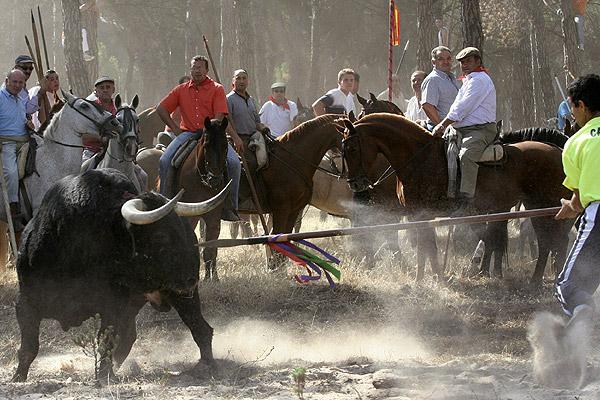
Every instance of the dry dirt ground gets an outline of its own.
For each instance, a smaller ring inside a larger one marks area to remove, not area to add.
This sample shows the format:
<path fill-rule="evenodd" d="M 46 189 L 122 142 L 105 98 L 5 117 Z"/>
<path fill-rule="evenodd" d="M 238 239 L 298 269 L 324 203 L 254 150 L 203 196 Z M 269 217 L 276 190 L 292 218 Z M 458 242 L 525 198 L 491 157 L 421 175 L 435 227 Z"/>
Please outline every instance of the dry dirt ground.
<path fill-rule="evenodd" d="M 289 279 L 296 269 L 269 275 L 262 266 L 263 252 L 259 247 L 241 247 L 220 251 L 221 283 L 201 283 L 200 291 L 205 317 L 215 330 L 214 351 L 219 367 L 218 375 L 194 367 L 199 354 L 189 332 L 174 313 L 159 313 L 146 306 L 138 317 L 138 339 L 130 356 L 118 372 L 119 381 L 104 386 L 95 386 L 93 361 L 73 342 L 74 335 L 91 335 L 91 321 L 66 333 L 53 320 L 42 323 L 40 354 L 33 364 L 27 383 L 9 383 L 15 368 L 19 336 L 14 310 L 17 287 L 14 271 L 8 271 L 0 279 L 0 399 L 256 399 L 600 399 L 599 352 L 594 346 L 589 353 L 588 376 L 584 387 L 578 390 L 552 389 L 536 384 L 532 373 L 531 350 L 526 338 L 527 323 L 536 311 L 560 312 L 552 294 L 551 278 L 539 289 L 528 286 L 526 280 L 533 268 L 531 257 L 511 254 L 504 280 L 461 278 L 460 272 L 469 259 L 450 250 L 448 269 L 454 278 L 442 284 L 430 278 L 419 284 L 413 282 L 415 258 L 407 239 L 402 237 L 403 253 L 380 249 L 374 262 L 367 262 L 342 239 L 314 241 L 342 259 L 342 279 L 333 291 L 323 283 L 301 286 Z M 298 368 L 305 368 L 305 386 L 301 391 L 291 375 Z M 312 211 L 303 229 L 317 229 L 325 226 Z M 444 248 L 446 230 L 438 231 L 440 247 Z M 339 226 L 345 223 L 329 219 L 327 226 Z M 511 239 L 510 249 L 514 249 L 516 238 Z M 378 240 L 363 237 L 362 242 Z"/>

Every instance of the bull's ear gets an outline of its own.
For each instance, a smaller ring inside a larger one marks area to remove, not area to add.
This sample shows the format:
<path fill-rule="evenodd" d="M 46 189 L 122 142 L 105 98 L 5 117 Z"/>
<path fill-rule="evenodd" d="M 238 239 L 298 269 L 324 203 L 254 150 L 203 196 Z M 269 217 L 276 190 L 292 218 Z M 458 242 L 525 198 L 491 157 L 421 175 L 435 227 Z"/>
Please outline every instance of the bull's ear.
<path fill-rule="evenodd" d="M 211 121 L 210 117 L 207 116 L 204 121 L 204 128 L 206 129 L 210 129 L 212 125 L 211 126 Z"/>
<path fill-rule="evenodd" d="M 139 98 L 137 94 L 136 94 L 133 99 L 131 105 L 132 108 L 135 109 L 136 109 L 139 104 Z"/>
<path fill-rule="evenodd" d="M 376 102 L 377 100 L 377 98 L 373 93 L 369 92 L 370 98 L 370 99 L 372 102 Z"/>
<path fill-rule="evenodd" d="M 500 120 L 496 123 L 497 132 L 498 134 L 502 133 L 503 121 L 502 119 Z"/>
<path fill-rule="evenodd" d="M 297 102 L 296 100 L 297 108 L 299 109 L 303 109 L 304 107 L 301 102 L 299 97 L 297 97 Z"/>
<path fill-rule="evenodd" d="M 367 99 L 364 98 L 357 93 L 357 98 L 360 104 L 364 107 L 365 107 L 367 103 Z"/>
<path fill-rule="evenodd" d="M 356 118 L 353 110 L 351 110 L 348 115 L 348 119 L 353 123 L 354 123 L 358 120 Z"/>
<path fill-rule="evenodd" d="M 121 104 L 122 104 L 122 100 L 120 94 L 117 94 L 114 101 L 115 105 L 115 106 L 117 109 L 120 108 Z"/>

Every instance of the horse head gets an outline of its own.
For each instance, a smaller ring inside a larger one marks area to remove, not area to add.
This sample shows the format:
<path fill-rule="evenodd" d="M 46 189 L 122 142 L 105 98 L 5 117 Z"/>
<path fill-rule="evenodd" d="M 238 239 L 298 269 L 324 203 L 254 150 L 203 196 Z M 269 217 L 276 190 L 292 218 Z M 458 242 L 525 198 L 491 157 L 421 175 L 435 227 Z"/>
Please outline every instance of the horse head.
<path fill-rule="evenodd" d="M 297 105 L 298 113 L 296 119 L 298 123 L 299 124 L 303 123 L 307 121 L 315 118 L 314 110 L 310 107 L 305 107 L 301 102 L 299 98 L 297 98 Z"/>
<path fill-rule="evenodd" d="M 90 100 L 78 98 L 67 92 L 62 91 L 65 102 L 68 106 L 63 111 L 69 110 L 73 111 L 71 118 L 74 131 L 80 136 L 87 134 L 90 135 L 105 137 L 117 137 L 122 131 L 123 127 L 111 113 L 105 110 L 98 104 Z M 77 118 L 81 116 L 84 118 Z"/>
<path fill-rule="evenodd" d="M 131 104 L 123 103 L 119 93 L 115 98 L 115 106 L 117 109 L 116 118 L 123 127 L 121 134 L 112 140 L 118 140 L 122 152 L 121 157 L 123 161 L 132 162 L 135 160 L 139 146 L 139 119 L 136 111 L 139 101 L 137 94 L 134 97 Z"/>
<path fill-rule="evenodd" d="M 368 177 L 363 166 L 361 137 L 353 123 L 348 119 L 342 119 L 344 126 L 343 128 L 338 126 L 338 130 L 342 135 L 342 152 L 343 160 L 347 169 L 347 181 L 352 192 L 361 192 L 367 190 L 371 186 L 371 182 Z"/>
<path fill-rule="evenodd" d="M 369 93 L 370 97 L 368 100 L 359 96 L 358 97 L 359 101 L 363 107 L 362 113 L 358 116 L 359 119 L 369 114 L 382 112 L 396 114 L 404 116 L 404 114 L 398 106 L 392 102 L 384 100 L 378 100 L 373 93 Z"/>
<path fill-rule="evenodd" d="M 216 190 L 222 187 L 224 182 L 224 174 L 226 166 L 226 160 L 228 144 L 225 132 L 228 122 L 227 117 L 221 121 L 214 119 L 212 120 L 207 116 L 204 123 L 204 133 L 201 140 L 203 156 L 203 166 L 197 165 L 196 167 L 200 174 L 202 181 L 211 188 Z M 197 163 L 200 163 L 201 160 L 199 156 Z"/>

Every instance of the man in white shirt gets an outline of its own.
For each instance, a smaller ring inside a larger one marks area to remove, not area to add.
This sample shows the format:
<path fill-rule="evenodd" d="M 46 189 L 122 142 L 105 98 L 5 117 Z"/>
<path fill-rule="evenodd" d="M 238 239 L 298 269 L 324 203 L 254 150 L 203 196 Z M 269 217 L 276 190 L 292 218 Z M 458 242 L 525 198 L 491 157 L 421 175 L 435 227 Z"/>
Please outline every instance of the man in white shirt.
<path fill-rule="evenodd" d="M 414 71 L 411 76 L 411 85 L 413 90 L 414 96 L 409 99 L 406 109 L 405 117 L 419 124 L 423 123 L 427 120 L 427 116 L 421 107 L 420 103 L 421 99 L 422 92 L 421 85 L 427 74 L 423 71 Z"/>
<path fill-rule="evenodd" d="M 336 114 L 348 114 L 352 110 L 356 116 L 356 111 L 354 107 L 354 97 L 352 93 L 355 83 L 355 71 L 349 68 L 343 68 L 338 74 L 338 87 L 329 91 L 323 96 L 314 102 L 312 106 L 316 117 L 327 113 Z"/>
<path fill-rule="evenodd" d="M 433 130 L 433 135 L 441 137 L 448 126 L 452 125 L 462 134 L 462 143 L 459 155 L 461 170 L 461 177 L 460 196 L 464 199 L 470 199 L 474 197 L 478 170 L 477 164 L 485 148 L 493 142 L 497 133 L 496 124 L 496 93 L 494 85 L 487 72 L 483 67 L 480 51 L 473 47 L 466 47 L 457 54 L 456 59 L 460 61 L 463 75 L 463 83 L 447 115 Z"/>
<path fill-rule="evenodd" d="M 296 120 L 298 113 L 297 104 L 285 98 L 286 86 L 284 82 L 277 82 L 271 85 L 272 94 L 267 102 L 262 107 L 259 112 L 261 122 L 269 128 L 273 136 L 277 137 L 282 135 L 297 125 Z"/>
<path fill-rule="evenodd" d="M 50 110 L 59 101 L 58 94 L 57 94 L 60 89 L 60 82 L 59 77 L 56 71 L 52 70 L 48 70 L 44 75 L 45 81 L 45 92 Z M 35 127 L 35 131 L 41 133 L 39 130 L 42 124 L 39 119 L 39 111 L 36 111 L 32 116 L 32 121 Z M 41 85 L 37 85 L 29 89 L 29 97 L 33 98 L 37 96 L 41 89 Z"/>

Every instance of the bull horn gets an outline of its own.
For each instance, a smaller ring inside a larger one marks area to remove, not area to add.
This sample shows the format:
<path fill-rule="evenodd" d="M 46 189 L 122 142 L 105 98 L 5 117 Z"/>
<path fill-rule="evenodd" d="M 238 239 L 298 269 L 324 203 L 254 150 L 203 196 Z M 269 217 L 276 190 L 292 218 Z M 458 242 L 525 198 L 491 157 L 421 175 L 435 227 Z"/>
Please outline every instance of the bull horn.
<path fill-rule="evenodd" d="M 210 199 L 203 202 L 195 203 L 190 203 L 178 202 L 175 208 L 175 211 L 179 216 L 186 217 L 198 216 L 209 212 L 216 208 L 219 204 L 225 200 L 229 192 L 232 181 L 230 180 L 226 186 L 222 189 L 220 193 Z"/>
<path fill-rule="evenodd" d="M 156 209 L 150 211 L 146 211 L 144 202 L 140 199 L 132 199 L 123 204 L 121 208 L 121 213 L 124 219 L 130 223 L 136 225 L 144 225 L 153 223 L 159 220 L 171 212 L 177 204 L 178 200 L 182 197 L 184 191 L 182 188 L 179 193 L 164 205 Z"/>

